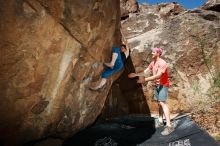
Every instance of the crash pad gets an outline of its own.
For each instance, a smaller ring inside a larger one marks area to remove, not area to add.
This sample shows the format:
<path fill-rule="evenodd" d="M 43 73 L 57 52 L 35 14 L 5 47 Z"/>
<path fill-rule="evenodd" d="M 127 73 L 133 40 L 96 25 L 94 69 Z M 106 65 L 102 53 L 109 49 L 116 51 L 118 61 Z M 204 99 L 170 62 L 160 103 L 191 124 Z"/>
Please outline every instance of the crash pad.
<path fill-rule="evenodd" d="M 110 120 L 99 120 L 93 125 L 79 132 L 72 137 L 64 141 L 63 146 L 220 146 L 207 132 L 203 130 L 196 124 L 187 116 L 183 116 L 172 121 L 172 123 L 175 127 L 175 131 L 170 134 L 171 135 L 164 136 L 160 134 L 164 127 L 155 128 L 155 118 L 143 115 L 129 115 L 121 117 Z"/>

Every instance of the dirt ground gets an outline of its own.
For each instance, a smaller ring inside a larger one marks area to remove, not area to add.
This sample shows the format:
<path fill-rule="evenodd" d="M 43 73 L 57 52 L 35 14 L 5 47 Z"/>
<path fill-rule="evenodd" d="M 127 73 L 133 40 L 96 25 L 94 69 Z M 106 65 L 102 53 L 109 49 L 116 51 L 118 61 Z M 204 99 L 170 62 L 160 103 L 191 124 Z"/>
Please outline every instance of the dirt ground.
<path fill-rule="evenodd" d="M 216 103 L 215 103 L 211 109 L 207 112 L 203 112 L 203 111 L 196 113 L 192 114 L 192 118 L 200 127 L 206 131 L 220 143 L 220 102 Z"/>

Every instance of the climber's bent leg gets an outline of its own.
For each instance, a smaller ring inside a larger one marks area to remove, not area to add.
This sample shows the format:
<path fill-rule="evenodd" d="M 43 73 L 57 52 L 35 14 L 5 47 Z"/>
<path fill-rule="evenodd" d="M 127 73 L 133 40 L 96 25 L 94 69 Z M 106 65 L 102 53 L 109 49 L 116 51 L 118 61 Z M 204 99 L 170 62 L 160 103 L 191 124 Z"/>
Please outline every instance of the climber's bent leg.
<path fill-rule="evenodd" d="M 90 89 L 95 90 L 99 90 L 100 89 L 106 84 L 107 80 L 106 78 L 101 78 L 101 79 L 100 83 L 96 86 L 94 87 L 90 87 Z"/>

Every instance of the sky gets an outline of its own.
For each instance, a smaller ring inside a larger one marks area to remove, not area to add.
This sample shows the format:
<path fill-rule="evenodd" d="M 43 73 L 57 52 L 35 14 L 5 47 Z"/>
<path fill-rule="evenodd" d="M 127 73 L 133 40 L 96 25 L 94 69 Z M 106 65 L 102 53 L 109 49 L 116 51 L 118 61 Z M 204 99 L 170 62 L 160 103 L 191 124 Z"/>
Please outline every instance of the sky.
<path fill-rule="evenodd" d="M 182 6 L 186 9 L 193 9 L 198 7 L 201 6 L 207 2 L 207 0 L 136 0 L 139 2 L 137 3 L 142 3 L 144 2 L 150 4 L 164 3 L 167 2 L 176 2 Z"/>

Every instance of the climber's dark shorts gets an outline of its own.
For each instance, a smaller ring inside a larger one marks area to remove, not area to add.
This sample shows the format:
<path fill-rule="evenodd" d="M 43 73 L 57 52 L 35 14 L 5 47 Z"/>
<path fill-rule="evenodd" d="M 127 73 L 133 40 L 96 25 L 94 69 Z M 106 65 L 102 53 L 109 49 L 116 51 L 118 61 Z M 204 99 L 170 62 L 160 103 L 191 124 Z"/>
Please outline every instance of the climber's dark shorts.
<path fill-rule="evenodd" d="M 107 78 L 113 74 L 119 71 L 123 68 L 123 65 L 118 66 L 120 65 L 116 66 L 112 69 L 107 67 L 106 67 L 105 71 L 102 73 L 101 77 L 103 78 Z"/>

